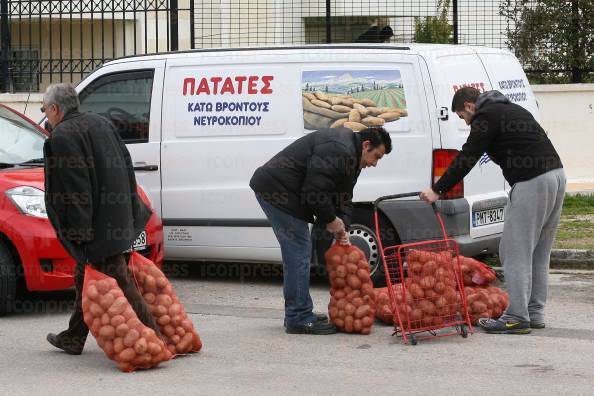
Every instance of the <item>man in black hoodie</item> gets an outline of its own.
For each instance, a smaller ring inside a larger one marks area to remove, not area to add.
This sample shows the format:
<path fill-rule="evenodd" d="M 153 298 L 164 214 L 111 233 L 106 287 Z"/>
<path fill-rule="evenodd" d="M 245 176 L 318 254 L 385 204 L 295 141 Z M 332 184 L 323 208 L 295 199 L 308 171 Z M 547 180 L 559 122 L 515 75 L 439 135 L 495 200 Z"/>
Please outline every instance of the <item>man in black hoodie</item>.
<path fill-rule="evenodd" d="M 510 304 L 499 320 L 483 318 L 478 322 L 487 332 L 499 334 L 527 334 L 534 328 L 544 328 L 544 309 L 548 288 L 548 273 L 551 250 L 559 220 L 564 197 L 566 180 L 561 161 L 551 142 L 542 128 L 529 112 L 522 107 L 512 103 L 499 91 L 491 91 L 481 94 L 476 88 L 461 88 L 453 97 L 452 110 L 471 127 L 469 136 L 461 151 L 445 173 L 432 188 L 425 190 L 420 197 L 428 202 L 434 202 L 444 193 L 462 180 L 486 151 L 492 161 L 501 167 L 505 178 L 512 187 L 509 196 L 509 202 L 506 208 L 504 229 L 499 248 L 500 258 L 504 268 L 505 282 L 510 298 Z"/>
<path fill-rule="evenodd" d="M 369 128 L 357 133 L 345 128 L 335 129 L 325 129 L 310 133 L 292 143 L 255 171 L 250 184 L 262 209 L 267 217 L 280 244 L 283 262 L 285 310 L 285 327 L 288 334 L 331 334 L 336 332 L 336 328 L 327 322 L 327 315 L 314 315 L 312 301 L 309 291 L 310 263 L 312 250 L 309 223 L 317 221 L 325 225 L 327 230 L 341 243 L 348 243 L 347 229 L 350 224 L 353 208 L 352 201 L 353 189 L 362 168 L 375 167 L 380 158 L 391 151 L 391 138 L 383 128 Z"/>

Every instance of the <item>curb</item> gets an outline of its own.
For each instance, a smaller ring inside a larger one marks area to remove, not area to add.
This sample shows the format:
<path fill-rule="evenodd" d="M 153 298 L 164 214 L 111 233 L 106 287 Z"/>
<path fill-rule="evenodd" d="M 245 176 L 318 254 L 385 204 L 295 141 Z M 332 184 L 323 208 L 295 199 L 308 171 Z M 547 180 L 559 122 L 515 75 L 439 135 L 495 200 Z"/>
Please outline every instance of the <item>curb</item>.
<path fill-rule="evenodd" d="M 551 268 L 560 268 L 585 269 L 594 270 L 594 250 L 568 249 L 555 249 L 551 251 Z"/>

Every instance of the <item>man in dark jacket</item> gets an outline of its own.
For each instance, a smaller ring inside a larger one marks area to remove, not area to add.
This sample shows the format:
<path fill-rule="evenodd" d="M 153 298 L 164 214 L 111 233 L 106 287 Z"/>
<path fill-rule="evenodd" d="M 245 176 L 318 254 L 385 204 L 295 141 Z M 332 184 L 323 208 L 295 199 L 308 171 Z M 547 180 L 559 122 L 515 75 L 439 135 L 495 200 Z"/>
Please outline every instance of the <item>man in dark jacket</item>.
<path fill-rule="evenodd" d="M 42 110 L 46 115 L 53 132 L 44 144 L 45 170 L 45 200 L 48 217 L 64 247 L 78 263 L 75 272 L 75 284 L 76 290 L 75 311 L 71 316 L 68 329 L 57 335 L 49 333 L 47 338 L 50 343 L 70 354 L 81 354 L 89 331 L 83 319 L 82 308 L 82 289 L 84 278 L 84 266 L 88 264 L 116 280 L 141 321 L 159 333 L 153 317 L 132 279 L 123 253 L 129 249 L 150 218 L 151 212 L 138 196 L 135 177 L 129 153 L 110 121 L 98 115 L 80 113 L 77 93 L 70 84 L 57 84 L 49 87 L 44 96 Z"/>
<path fill-rule="evenodd" d="M 336 328 L 327 322 L 327 316 L 313 314 L 313 305 L 309 291 L 310 266 L 312 245 L 308 223 L 320 221 L 338 242 L 348 244 L 348 237 L 346 230 L 350 223 L 353 209 L 352 202 L 353 190 L 362 168 L 375 165 L 383 156 L 391 151 L 391 138 L 383 128 L 371 128 L 355 133 L 346 128 L 321 130 L 309 134 L 295 141 L 255 171 L 250 183 L 259 203 L 271 224 L 281 248 L 283 263 L 286 332 L 292 334 L 331 334 L 336 332 Z"/>
<path fill-rule="evenodd" d="M 433 202 L 463 179 L 485 152 L 497 164 L 501 167 L 505 178 L 512 187 L 505 215 L 505 221 L 499 251 L 504 270 L 506 286 L 510 297 L 510 304 L 499 320 L 484 318 L 478 322 L 487 332 L 501 334 L 527 334 L 534 328 L 544 328 L 544 307 L 547 295 L 550 254 L 560 216 L 564 197 L 566 180 L 561 161 L 551 142 L 542 128 L 529 112 L 522 107 L 512 103 L 499 91 L 490 91 L 482 94 L 475 88 L 463 88 L 454 95 L 451 109 L 471 127 L 469 136 L 461 151 L 445 173 L 432 188 L 424 191 L 421 196 L 426 201 Z"/>

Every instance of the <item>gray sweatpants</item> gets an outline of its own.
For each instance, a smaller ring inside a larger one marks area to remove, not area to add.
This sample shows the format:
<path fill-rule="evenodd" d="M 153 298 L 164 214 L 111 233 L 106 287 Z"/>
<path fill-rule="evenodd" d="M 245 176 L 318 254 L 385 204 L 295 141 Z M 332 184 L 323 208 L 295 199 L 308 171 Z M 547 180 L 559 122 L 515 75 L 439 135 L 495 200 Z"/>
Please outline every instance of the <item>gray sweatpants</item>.
<path fill-rule="evenodd" d="M 531 321 L 544 323 L 544 308 L 548 291 L 548 274 L 551 251 L 560 217 L 565 192 L 566 180 L 563 168 L 553 170 L 532 179 L 514 184 L 510 193 L 510 199 L 505 214 L 504 228 L 499 249 L 500 257 L 504 269 L 505 283 L 510 298 L 508 307 L 501 317 L 502 320 L 527 322 Z"/>

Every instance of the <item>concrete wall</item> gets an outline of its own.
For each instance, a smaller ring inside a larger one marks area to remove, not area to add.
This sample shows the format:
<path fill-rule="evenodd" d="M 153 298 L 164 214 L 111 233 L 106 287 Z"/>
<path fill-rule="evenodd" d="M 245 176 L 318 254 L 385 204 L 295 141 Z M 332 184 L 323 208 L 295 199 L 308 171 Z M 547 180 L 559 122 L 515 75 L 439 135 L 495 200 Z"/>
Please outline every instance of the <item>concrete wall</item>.
<path fill-rule="evenodd" d="M 594 146 L 594 84 L 568 84 L 566 85 L 537 85 L 533 86 L 539 105 L 543 127 L 548 133 L 562 159 L 570 183 L 594 183 L 594 154 L 592 150 Z M 24 112 L 28 97 L 28 94 L 0 94 L 0 102 Z M 31 94 L 25 114 L 37 122 L 43 116 L 39 111 L 42 99 L 42 94 Z"/>
<path fill-rule="evenodd" d="M 542 126 L 547 131 L 559 154 L 566 170 L 568 180 L 573 183 L 581 183 L 594 182 L 594 84 L 567 84 L 563 85 L 536 85 L 532 86 L 538 101 L 541 117 Z"/>

